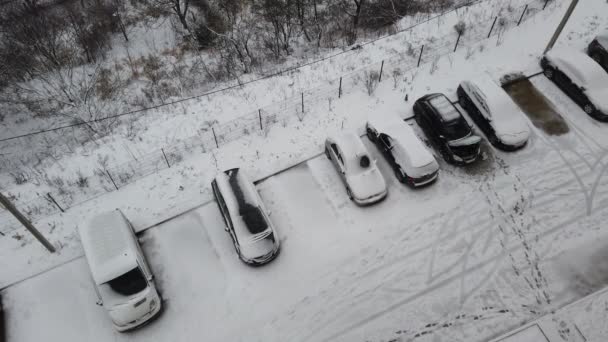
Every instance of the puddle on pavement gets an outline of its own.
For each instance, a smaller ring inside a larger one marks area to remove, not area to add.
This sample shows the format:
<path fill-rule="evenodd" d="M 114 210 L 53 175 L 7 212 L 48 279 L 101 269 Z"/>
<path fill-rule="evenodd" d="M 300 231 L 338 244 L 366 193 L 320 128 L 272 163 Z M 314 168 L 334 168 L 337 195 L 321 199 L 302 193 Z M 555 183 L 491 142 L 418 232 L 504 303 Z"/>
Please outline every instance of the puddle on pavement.
<path fill-rule="evenodd" d="M 479 159 L 475 162 L 471 164 L 461 167 L 467 175 L 482 175 L 491 172 L 495 169 L 495 157 L 493 151 L 486 140 L 483 140 L 480 150 L 481 155 Z"/>
<path fill-rule="evenodd" d="M 522 79 L 511 83 L 504 86 L 504 88 L 511 97 L 531 120 L 534 125 L 549 135 L 556 136 L 562 135 L 569 132 L 569 127 L 561 115 L 557 113 L 552 105 L 536 87 L 531 83 L 529 79 Z"/>

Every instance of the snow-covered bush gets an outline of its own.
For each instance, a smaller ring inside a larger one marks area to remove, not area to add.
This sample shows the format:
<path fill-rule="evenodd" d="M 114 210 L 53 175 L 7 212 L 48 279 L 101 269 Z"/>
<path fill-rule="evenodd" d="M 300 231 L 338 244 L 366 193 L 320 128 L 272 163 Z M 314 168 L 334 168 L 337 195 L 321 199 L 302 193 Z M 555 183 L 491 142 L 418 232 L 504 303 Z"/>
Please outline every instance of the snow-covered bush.
<path fill-rule="evenodd" d="M 369 96 L 373 95 L 378 85 L 379 77 L 379 73 L 376 71 L 365 71 L 364 78 L 364 82 L 365 88 Z"/>

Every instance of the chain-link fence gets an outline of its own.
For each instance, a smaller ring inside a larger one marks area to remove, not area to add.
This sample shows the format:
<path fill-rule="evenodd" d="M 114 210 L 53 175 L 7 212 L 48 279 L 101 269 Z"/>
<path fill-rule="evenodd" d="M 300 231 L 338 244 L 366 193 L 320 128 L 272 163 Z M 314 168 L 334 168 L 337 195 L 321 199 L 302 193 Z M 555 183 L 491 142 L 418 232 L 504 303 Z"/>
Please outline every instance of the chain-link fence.
<path fill-rule="evenodd" d="M 391 77 L 395 73 L 406 73 L 426 64 L 436 63 L 438 59 L 462 49 L 473 49 L 481 42 L 495 36 L 499 37 L 507 31 L 532 18 L 557 0 L 533 0 L 523 6 L 492 8 L 472 16 L 463 25 L 463 29 L 455 29 L 450 33 L 439 38 L 435 38 L 419 46 L 410 46 L 404 51 L 334 79 L 327 80 L 325 84 L 319 87 L 302 91 L 298 96 L 258 109 L 228 122 L 213 125 L 200 131 L 198 135 L 134 158 L 128 162 L 116 165 L 106 165 L 102 163 L 93 171 L 93 175 L 85 175 L 73 181 L 67 181 L 57 177 L 46 180 L 56 190 L 51 193 L 38 194 L 35 198 L 28 201 L 22 201 L 18 198 L 12 198 L 16 206 L 34 221 L 56 213 L 65 211 L 74 206 L 104 194 L 121 188 L 137 180 L 179 163 L 187 153 L 195 151 L 205 153 L 248 135 L 255 134 L 266 134 L 270 128 L 279 123 L 296 118 L 301 121 L 305 120 L 309 109 L 319 102 L 339 98 L 346 94 L 363 89 L 367 83 L 376 84 Z M 0 236 L 6 236 L 20 225 L 7 211 L 0 208 Z M 74 139 L 78 144 L 82 138 L 74 134 Z M 54 139 L 47 138 L 50 145 Z M 5 158 L 5 163 L 13 162 Z"/>

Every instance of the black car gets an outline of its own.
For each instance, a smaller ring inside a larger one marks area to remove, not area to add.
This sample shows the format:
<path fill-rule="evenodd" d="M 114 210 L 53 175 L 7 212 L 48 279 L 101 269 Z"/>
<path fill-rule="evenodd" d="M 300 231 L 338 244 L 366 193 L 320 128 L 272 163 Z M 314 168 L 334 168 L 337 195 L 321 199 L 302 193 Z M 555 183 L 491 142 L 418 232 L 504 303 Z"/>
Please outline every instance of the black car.
<path fill-rule="evenodd" d="M 453 105 L 445 95 L 441 94 L 429 94 L 417 100 L 414 105 L 415 120 L 442 155 L 444 159 L 448 162 L 456 164 L 468 164 L 474 162 L 480 156 L 480 150 L 481 138 L 474 133 L 469 125 L 458 109 Z"/>
<path fill-rule="evenodd" d="M 595 38 L 588 47 L 587 51 L 588 55 L 594 59 L 598 63 L 608 72 L 608 29 Z"/>

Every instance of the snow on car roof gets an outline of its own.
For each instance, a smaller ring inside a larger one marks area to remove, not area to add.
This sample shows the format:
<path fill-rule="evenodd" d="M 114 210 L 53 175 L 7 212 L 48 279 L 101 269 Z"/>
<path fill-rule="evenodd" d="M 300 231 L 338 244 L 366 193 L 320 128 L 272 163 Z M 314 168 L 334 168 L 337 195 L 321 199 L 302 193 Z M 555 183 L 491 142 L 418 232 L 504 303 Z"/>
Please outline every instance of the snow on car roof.
<path fill-rule="evenodd" d="M 263 214 L 253 184 L 249 179 L 244 171 L 238 168 L 225 171 L 217 175 L 215 180 L 230 214 L 237 237 L 241 243 L 251 242 L 256 239 L 256 235 L 266 232 L 271 226 Z"/>
<path fill-rule="evenodd" d="M 608 84 L 608 74 L 603 70 L 599 64 L 594 61 L 588 56 L 582 52 L 574 49 L 561 48 L 552 50 L 546 54 L 546 58 L 554 65 L 569 76 L 577 85 L 592 88 L 606 88 Z"/>
<path fill-rule="evenodd" d="M 463 82 L 473 86 L 484 98 L 485 103 L 488 107 L 490 113 L 492 125 L 498 136 L 505 135 L 509 135 L 517 133 L 530 132 L 526 122 L 523 118 L 524 114 L 502 87 L 500 87 L 488 74 L 483 74 L 471 80 Z"/>
<path fill-rule="evenodd" d="M 353 132 L 347 132 L 349 133 L 340 134 L 330 137 L 339 147 L 343 155 L 344 163 L 347 164 L 347 169 L 358 166 L 360 157 L 365 155 L 369 157 L 369 154 L 363 143 L 361 139 L 358 135 Z"/>
<path fill-rule="evenodd" d="M 79 231 L 83 248 L 89 264 L 93 278 L 96 284 L 100 285 L 116 278 L 137 267 L 137 263 L 135 255 L 133 254 L 134 246 L 129 242 L 133 240 L 131 229 L 119 209 L 99 214 L 90 219 L 88 223 L 79 226 Z"/>
<path fill-rule="evenodd" d="M 422 142 L 416 135 L 413 129 L 408 124 L 398 117 L 394 115 L 373 115 L 368 119 L 368 123 L 378 131 L 378 133 L 383 133 L 389 135 L 396 143 L 399 147 L 399 152 L 410 161 L 413 167 L 422 167 L 434 162 L 435 160 L 433 156 L 427 149 Z"/>
<path fill-rule="evenodd" d="M 434 96 L 429 99 L 429 103 L 435 108 L 441 117 L 444 122 L 449 122 L 460 118 L 460 114 L 446 96 L 442 94 L 437 94 L 439 95 Z"/>

